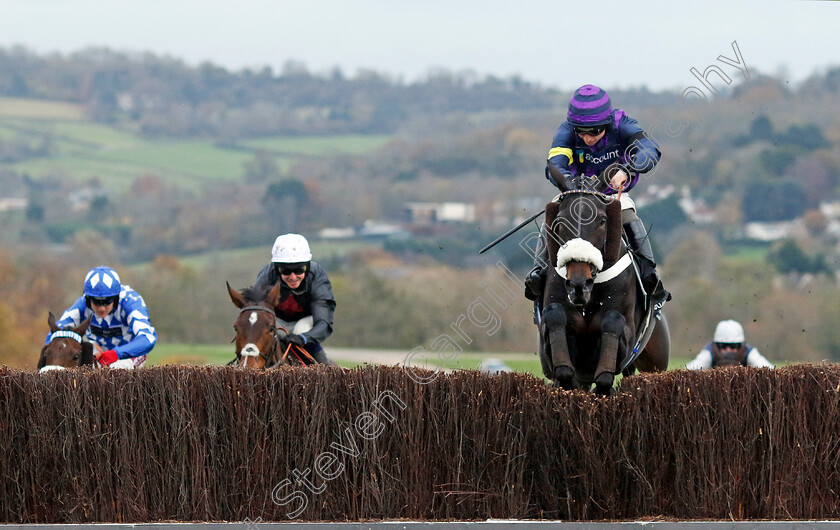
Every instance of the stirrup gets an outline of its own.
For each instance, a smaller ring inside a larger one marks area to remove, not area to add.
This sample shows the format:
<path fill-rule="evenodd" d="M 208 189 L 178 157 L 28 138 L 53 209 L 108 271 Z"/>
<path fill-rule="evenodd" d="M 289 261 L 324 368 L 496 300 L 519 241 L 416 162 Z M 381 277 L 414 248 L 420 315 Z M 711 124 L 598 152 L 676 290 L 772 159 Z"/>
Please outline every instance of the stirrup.
<path fill-rule="evenodd" d="M 665 290 L 662 286 L 662 291 L 656 297 L 652 293 L 649 295 L 653 310 L 653 317 L 658 320 L 661 320 L 661 315 L 664 305 L 667 301 L 671 300 L 672 297 L 669 291 Z"/>

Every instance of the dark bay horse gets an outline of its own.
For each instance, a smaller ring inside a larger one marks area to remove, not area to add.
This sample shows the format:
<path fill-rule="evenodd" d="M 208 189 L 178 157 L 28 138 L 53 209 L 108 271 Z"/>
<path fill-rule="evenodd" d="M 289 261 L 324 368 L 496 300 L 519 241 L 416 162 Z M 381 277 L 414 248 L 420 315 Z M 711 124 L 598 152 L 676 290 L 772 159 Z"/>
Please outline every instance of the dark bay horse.
<path fill-rule="evenodd" d="M 50 342 L 42 347 L 37 367 L 40 372 L 58 369 L 62 369 L 94 364 L 93 345 L 89 342 L 84 341 L 83 337 L 90 323 L 92 315 L 83 321 L 76 327 L 60 328 L 56 325 L 56 319 L 51 311 L 48 316 L 48 323 L 51 334 Z"/>
<path fill-rule="evenodd" d="M 316 363 L 304 349 L 293 345 L 286 347 L 276 336 L 277 327 L 274 309 L 281 295 L 281 285 L 279 281 L 274 287 L 268 290 L 260 291 L 253 286 L 239 291 L 234 290 L 228 283 L 227 287 L 231 300 L 240 310 L 234 325 L 235 332 L 236 357 L 230 364 L 238 367 L 262 369 L 284 364 L 301 366 Z"/>
<path fill-rule="evenodd" d="M 636 371 L 661 371 L 667 369 L 670 350 L 669 329 L 663 312 L 657 320 L 648 309 L 627 244 L 622 237 L 621 208 L 620 201 L 601 192 L 587 189 L 566 189 L 546 206 L 545 231 L 550 261 L 545 288 L 540 304 L 540 357 L 544 375 L 564 389 L 582 388 L 589 389 L 594 381 L 596 393 L 607 395 L 611 394 L 615 376 L 621 373 L 629 375 Z"/>

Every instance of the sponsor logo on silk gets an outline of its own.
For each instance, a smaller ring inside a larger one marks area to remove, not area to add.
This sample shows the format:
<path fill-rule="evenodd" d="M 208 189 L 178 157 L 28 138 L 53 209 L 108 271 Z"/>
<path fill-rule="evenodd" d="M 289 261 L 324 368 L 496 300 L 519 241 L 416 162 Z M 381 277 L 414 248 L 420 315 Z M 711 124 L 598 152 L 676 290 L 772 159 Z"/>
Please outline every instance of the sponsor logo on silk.
<path fill-rule="evenodd" d="M 592 164 L 599 164 L 619 157 L 619 149 L 608 152 L 598 157 L 594 157 L 589 153 L 585 153 L 585 160 Z"/>

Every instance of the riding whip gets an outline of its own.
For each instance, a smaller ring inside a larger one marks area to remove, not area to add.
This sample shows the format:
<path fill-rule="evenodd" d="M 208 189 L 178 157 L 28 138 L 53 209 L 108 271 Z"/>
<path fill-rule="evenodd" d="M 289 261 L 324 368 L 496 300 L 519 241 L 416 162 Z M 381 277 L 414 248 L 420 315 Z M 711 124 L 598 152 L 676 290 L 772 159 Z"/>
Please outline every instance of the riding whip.
<path fill-rule="evenodd" d="M 545 212 L 545 208 L 538 213 L 533 215 L 525 220 L 515 227 L 511 229 L 501 236 L 480 250 L 478 254 L 481 254 L 493 247 L 532 221 Z"/>

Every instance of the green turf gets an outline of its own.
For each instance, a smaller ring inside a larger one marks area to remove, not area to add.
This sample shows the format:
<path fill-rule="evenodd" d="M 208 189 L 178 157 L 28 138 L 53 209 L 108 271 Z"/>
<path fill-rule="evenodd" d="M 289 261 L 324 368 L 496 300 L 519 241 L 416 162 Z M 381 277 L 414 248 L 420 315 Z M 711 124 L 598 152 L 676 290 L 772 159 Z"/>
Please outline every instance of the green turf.
<path fill-rule="evenodd" d="M 199 345 L 159 342 L 148 356 L 147 365 L 180 364 L 207 365 L 224 365 L 234 357 L 234 344 L 216 345 Z"/>
<path fill-rule="evenodd" d="M 39 176 L 50 175 L 59 175 L 66 176 L 81 182 L 96 178 L 107 188 L 122 191 L 128 188 L 134 180 L 143 173 L 136 165 L 114 161 L 102 161 L 90 156 L 68 156 L 59 158 L 41 159 L 18 163 L 11 166 L 18 172 L 32 175 L 36 180 Z"/>
<path fill-rule="evenodd" d="M 57 137 L 68 139 L 79 143 L 94 144 L 103 149 L 126 149 L 141 145 L 146 142 L 132 133 L 105 125 L 89 122 L 59 122 L 52 123 L 53 130 Z"/>
<path fill-rule="evenodd" d="M 199 345 L 159 343 L 148 357 L 148 365 L 179 364 L 206 365 L 224 365 L 234 357 L 233 344 L 215 345 Z M 483 359 L 491 358 L 500 359 L 516 372 L 527 373 L 539 378 L 543 377 L 539 360 L 535 354 L 511 354 L 463 352 L 451 361 L 437 359 L 433 356 L 414 359 L 417 363 L 425 361 L 431 364 L 438 364 L 442 369 L 451 370 L 476 370 Z M 669 364 L 669 370 L 682 369 L 691 358 L 673 358 Z M 350 368 L 366 364 L 349 361 L 338 361 L 339 366 Z"/>
<path fill-rule="evenodd" d="M 36 180 L 45 176 L 59 176 L 81 182 L 96 178 L 107 188 L 123 192 L 137 177 L 147 173 L 154 174 L 178 186 L 195 190 L 210 181 L 236 181 L 243 178 L 245 163 L 253 159 L 255 151 L 261 149 L 271 151 L 281 172 L 286 172 L 300 158 L 364 154 L 379 149 L 388 143 L 392 137 L 385 135 L 283 136 L 241 140 L 233 147 L 226 147 L 209 140 L 149 139 L 118 128 L 85 120 L 83 107 L 56 102 L 0 98 L 0 140 L 36 147 L 48 139 L 52 157 L 34 158 L 8 165 L 15 171 L 28 174 Z"/>
<path fill-rule="evenodd" d="M 769 249 L 750 246 L 744 246 L 724 255 L 724 260 L 734 264 L 748 264 L 758 262 L 765 262 Z"/>

